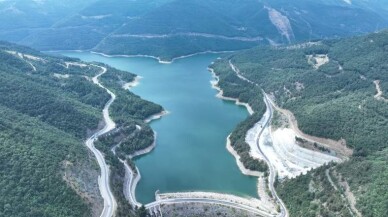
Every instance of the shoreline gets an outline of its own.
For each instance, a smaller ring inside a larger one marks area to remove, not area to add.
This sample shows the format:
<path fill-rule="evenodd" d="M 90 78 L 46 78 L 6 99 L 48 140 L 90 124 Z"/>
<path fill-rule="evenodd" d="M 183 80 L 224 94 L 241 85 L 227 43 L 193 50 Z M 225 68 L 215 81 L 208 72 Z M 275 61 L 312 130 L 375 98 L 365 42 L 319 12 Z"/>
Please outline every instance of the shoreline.
<path fill-rule="evenodd" d="M 101 52 L 91 51 L 82 51 L 85 52 L 91 52 L 89 53 L 99 55 L 101 56 L 110 58 L 119 57 L 133 58 L 134 57 L 142 57 L 149 58 L 157 60 L 160 64 L 170 64 L 174 61 L 165 61 L 160 58 L 160 57 L 149 55 L 138 54 L 134 55 L 118 54 L 106 54 Z"/>
<path fill-rule="evenodd" d="M 124 83 L 122 86 L 122 88 L 126 90 L 130 90 L 130 89 L 139 85 L 140 83 L 140 81 L 143 77 L 137 75 L 131 82 Z"/>
<path fill-rule="evenodd" d="M 211 72 L 214 79 L 210 82 L 212 86 L 212 88 L 217 90 L 218 92 L 216 96 L 218 98 L 229 101 L 234 101 L 236 105 L 247 107 L 246 108 L 248 112 L 250 116 L 254 114 L 254 110 L 252 108 L 248 103 L 244 103 L 242 102 L 237 98 L 235 98 L 223 96 L 223 90 L 218 86 L 219 78 L 215 73 L 213 68 L 208 67 L 208 71 L 210 71 Z"/>
<path fill-rule="evenodd" d="M 128 166 L 127 162 L 122 162 L 125 164 L 126 172 L 126 178 L 124 190 L 130 203 L 134 205 L 134 207 L 141 205 L 141 203 L 137 202 L 136 197 L 136 189 L 137 185 L 141 179 L 141 175 L 139 169 L 135 165 L 136 171 Z M 213 72 L 213 77 L 216 79 L 211 82 L 213 88 L 219 91 L 217 95 L 218 98 L 225 100 L 235 101 L 235 105 L 241 105 L 245 107 L 251 116 L 254 112 L 248 103 L 242 103 L 237 99 L 223 96 L 223 90 L 217 86 L 219 79 L 214 72 L 214 70 L 209 68 L 209 71 Z M 227 147 L 228 151 L 236 158 L 237 165 L 238 165 L 241 172 L 245 175 L 260 177 L 262 176 L 262 173 L 249 170 L 244 167 L 240 160 L 240 157 L 230 144 L 229 136 L 228 135 Z M 149 153 L 156 147 L 156 138 L 157 134 L 154 131 L 154 141 L 152 145 L 142 150 L 136 151 L 134 154 L 130 156 L 131 158 Z M 145 123 L 150 123 L 151 121 L 159 119 L 163 116 L 168 114 L 168 111 L 162 111 L 153 115 L 152 115 L 144 120 Z M 136 79 L 140 79 L 135 77 L 134 81 L 128 83 L 134 84 L 136 83 Z M 257 186 L 260 184 L 257 182 Z"/>
<path fill-rule="evenodd" d="M 242 174 L 248 176 L 256 177 L 257 179 L 257 194 L 259 198 L 259 201 L 263 204 L 265 204 L 264 207 L 272 207 L 273 205 L 271 198 L 267 192 L 263 191 L 263 179 L 265 179 L 264 174 L 263 172 L 249 170 L 244 166 L 240 159 L 241 157 L 234 149 L 231 145 L 230 137 L 230 133 L 227 138 L 226 144 L 226 148 L 231 155 L 235 158 L 237 165 Z M 239 99 L 228 97 L 223 96 L 223 90 L 218 86 L 219 78 L 215 73 L 213 68 L 209 67 L 208 66 L 208 70 L 212 73 L 214 79 L 215 80 L 211 81 L 212 87 L 212 88 L 217 90 L 218 92 L 219 93 L 215 96 L 223 100 L 235 101 L 235 104 L 245 106 L 249 114 L 253 116 L 254 112 L 251 106 L 247 103 L 240 103 Z M 251 153 L 249 154 L 253 157 Z"/>
<path fill-rule="evenodd" d="M 106 53 L 89 50 L 48 50 L 46 51 L 41 51 L 43 52 L 50 53 L 71 52 L 79 52 L 77 53 L 87 52 L 105 57 L 111 58 L 114 57 L 126 57 L 130 58 L 137 57 L 142 57 L 149 58 L 157 60 L 160 64 L 172 64 L 174 61 L 198 55 L 207 54 L 213 54 L 232 53 L 241 50 L 221 51 L 211 51 L 211 50 L 193 53 L 172 58 L 171 60 L 162 60 L 161 57 L 151 55 L 139 54 L 131 54 L 133 55 L 125 54 L 106 54 Z"/>
<path fill-rule="evenodd" d="M 137 185 L 141 179 L 141 175 L 139 170 L 137 166 L 136 168 L 136 172 L 137 171 L 136 175 L 134 175 L 134 171 L 131 170 L 132 178 L 129 186 L 129 190 L 132 198 L 136 207 L 139 206 L 139 207 L 143 204 L 139 202 L 138 202 L 136 198 L 136 189 Z"/>
<path fill-rule="evenodd" d="M 227 138 L 226 147 L 226 148 L 232 156 L 233 155 L 236 160 L 237 166 L 238 166 L 240 170 L 243 174 L 248 176 L 259 177 L 263 176 L 263 174 L 262 172 L 250 170 L 246 168 L 240 160 L 241 156 L 237 153 L 231 145 L 230 137 L 230 133 Z"/>
<path fill-rule="evenodd" d="M 154 120 L 160 119 L 161 118 L 166 115 L 170 114 L 170 112 L 165 110 L 164 110 L 160 112 L 153 115 L 152 115 L 144 120 L 144 123 L 148 123 L 147 124 L 153 121 Z"/>
<path fill-rule="evenodd" d="M 131 167 L 128 166 L 126 162 L 124 162 L 129 170 L 131 174 L 129 174 L 129 189 L 130 197 L 133 203 L 133 205 L 137 206 L 142 205 L 141 203 L 137 201 L 136 196 L 136 188 L 138 183 L 141 179 L 141 175 L 140 171 L 136 165 L 135 164 L 136 171 L 136 175 L 133 174 L 135 174 Z M 154 130 L 154 140 L 152 144 L 148 147 L 144 149 L 136 151 L 136 152 L 131 155 L 128 156 L 131 160 L 136 157 L 150 153 L 156 146 L 157 133 Z"/>
<path fill-rule="evenodd" d="M 110 58 L 115 57 L 129 57 L 127 58 L 136 57 L 142 57 L 151 58 L 156 60 L 161 64 L 171 64 L 175 61 L 181 59 L 203 54 L 213 54 L 230 53 L 237 52 L 235 51 L 206 51 L 194 53 L 186 55 L 184 55 L 172 58 L 171 60 L 162 60 L 161 57 L 151 55 L 139 54 L 128 55 L 126 54 L 107 54 L 100 52 L 93 51 L 89 51 L 85 50 L 87 51 L 81 51 L 82 52 L 88 52 Z M 75 51 L 75 52 L 79 52 L 79 51 Z"/>
<path fill-rule="evenodd" d="M 209 50 L 207 51 L 199 52 L 191 54 L 179 56 L 174 58 L 169 62 L 172 63 L 176 60 L 182 59 L 198 55 L 207 54 L 215 54 L 232 53 L 237 51 L 213 51 Z"/>
<path fill-rule="evenodd" d="M 134 153 L 127 156 L 128 157 L 131 159 L 132 159 L 141 155 L 147 154 L 148 153 L 152 151 L 156 146 L 157 133 L 154 131 L 153 130 L 154 135 L 154 139 L 153 143 L 149 146 L 145 148 L 134 152 Z"/>
<path fill-rule="evenodd" d="M 243 175 L 250 176 L 258 178 L 256 186 L 257 186 L 257 194 L 260 201 L 262 196 L 259 194 L 260 184 L 260 180 L 264 175 L 264 173 L 257 171 L 250 170 L 246 168 L 245 167 L 241 161 L 241 157 L 234 149 L 231 145 L 230 137 L 231 135 L 230 133 L 227 137 L 226 142 L 226 148 L 230 154 L 234 157 L 237 165 L 240 171 Z M 247 110 L 250 116 L 254 114 L 254 112 L 251 106 L 247 103 L 243 103 L 238 100 L 240 99 L 228 97 L 223 96 L 223 90 L 218 86 L 219 78 L 215 73 L 213 68 L 209 67 L 208 68 L 208 72 L 209 70 L 212 74 L 214 80 L 211 81 L 212 88 L 217 90 L 218 92 L 216 96 L 218 98 L 224 100 L 230 101 L 234 101 L 236 105 L 240 106 L 244 106 Z"/>
<path fill-rule="evenodd" d="M 137 184 L 140 179 L 140 176 L 138 168 L 136 166 L 137 175 L 134 175 L 135 173 L 127 163 L 126 161 L 120 160 L 124 165 L 125 169 L 125 178 L 123 191 L 125 198 L 133 207 L 133 208 L 137 207 L 141 207 L 139 206 L 143 205 L 136 200 L 135 191 Z"/>
<path fill-rule="evenodd" d="M 136 170 L 136 175 L 133 174 L 135 174 L 131 167 L 126 163 L 128 162 L 123 162 L 126 169 L 126 179 L 125 183 L 126 185 L 124 188 L 124 192 L 128 192 L 129 194 L 127 199 L 131 201 L 128 201 L 135 207 L 140 207 L 142 204 L 136 200 L 136 188 L 138 183 L 141 179 L 141 175 L 140 171 L 136 165 L 135 164 Z M 146 148 L 136 151 L 132 154 L 127 156 L 128 158 L 132 159 L 136 157 L 150 153 L 156 146 L 157 136 L 157 132 L 153 130 L 154 136 L 154 140 L 152 144 Z M 148 124 L 154 120 L 156 120 L 162 118 L 163 116 L 168 114 L 169 112 L 163 110 L 162 112 L 155 114 L 144 120 L 144 122 Z M 127 195 L 126 193 L 123 194 Z"/>

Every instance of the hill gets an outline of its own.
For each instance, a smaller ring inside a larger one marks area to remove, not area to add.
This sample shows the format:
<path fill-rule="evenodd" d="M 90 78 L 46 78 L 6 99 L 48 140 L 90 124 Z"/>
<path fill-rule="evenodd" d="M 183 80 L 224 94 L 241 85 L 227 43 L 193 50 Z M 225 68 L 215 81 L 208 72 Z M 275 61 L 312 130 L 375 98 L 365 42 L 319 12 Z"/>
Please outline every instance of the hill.
<path fill-rule="evenodd" d="M 164 60 L 170 60 L 179 56 L 208 51 L 220 51 L 246 49 L 262 44 L 285 44 L 320 38 L 333 38 L 365 33 L 375 31 L 388 25 L 386 4 L 376 0 L 366 2 L 362 0 L 344 1 L 339 0 L 323 1 L 316 1 L 304 0 L 294 1 L 278 0 L 274 1 L 236 0 L 151 0 L 147 1 L 137 0 L 92 0 L 81 3 L 62 4 L 51 1 L 35 1 L 24 5 L 15 0 L 0 2 L 0 16 L 2 20 L 0 39 L 21 43 L 42 50 L 91 50 L 111 54 L 122 54 L 135 55 L 140 54 L 156 56 Z"/>
<path fill-rule="evenodd" d="M 336 165 L 332 164 L 310 172 L 295 179 L 283 181 L 278 187 L 278 192 L 286 203 L 292 216 L 349 216 L 351 212 L 360 213 L 364 216 L 386 216 L 388 212 L 386 191 L 388 171 L 386 154 L 388 150 L 387 140 L 388 120 L 388 106 L 387 101 L 388 81 L 387 72 L 388 66 L 385 60 L 388 54 L 388 30 L 373 34 L 345 39 L 322 41 L 289 46 L 269 47 L 260 47 L 237 53 L 216 62 L 212 67 L 220 78 L 220 86 L 224 91 L 224 95 L 237 98 L 244 102 L 249 102 L 258 113 L 262 113 L 263 105 L 260 88 L 274 97 L 278 105 L 293 112 L 302 131 L 310 135 L 338 140 L 343 139 L 349 147 L 354 148 L 353 156 L 343 164 Z M 239 69 L 241 74 L 248 79 L 260 85 L 259 89 L 240 79 L 230 66 L 230 62 Z M 243 141 L 237 136 L 234 142 L 241 145 Z M 237 132 L 247 130 L 242 126 L 235 131 Z M 251 117 L 244 124 L 251 125 Z"/>
<path fill-rule="evenodd" d="M 28 48 L 0 41 L 0 116 L 0 196 L 0 216 L 99 216 L 103 207 L 103 203 L 99 190 L 97 180 L 100 173 L 93 154 L 89 152 L 84 143 L 85 139 L 102 126 L 102 110 L 106 102 L 110 99 L 110 95 L 103 89 L 94 84 L 90 79 L 102 69 L 72 58 L 50 56 Z M 147 117 L 162 110 L 159 106 L 143 100 L 137 96 L 121 88 L 124 82 L 129 82 L 134 79 L 135 75 L 105 66 L 108 70 L 101 80 L 107 86 L 117 95 L 117 100 L 112 104 L 111 111 L 113 117 L 118 124 L 118 132 L 122 132 L 122 139 L 127 139 L 130 132 L 131 142 L 126 142 L 118 152 L 124 154 L 128 154 L 132 151 L 148 145 L 153 142 L 153 131 L 142 121 Z M 100 150 L 104 151 L 111 165 L 112 173 L 111 183 L 116 197 L 119 198 L 123 188 L 123 169 L 115 164 L 118 159 L 111 155 L 111 151 L 100 145 Z M 117 199 L 119 204 L 118 215 L 125 208 L 121 201 Z M 135 124 L 141 125 L 144 129 L 137 132 L 133 129 Z M 126 216 L 133 215 L 132 211 L 126 210 Z M 113 142 L 105 144 L 112 146 L 117 144 Z"/>

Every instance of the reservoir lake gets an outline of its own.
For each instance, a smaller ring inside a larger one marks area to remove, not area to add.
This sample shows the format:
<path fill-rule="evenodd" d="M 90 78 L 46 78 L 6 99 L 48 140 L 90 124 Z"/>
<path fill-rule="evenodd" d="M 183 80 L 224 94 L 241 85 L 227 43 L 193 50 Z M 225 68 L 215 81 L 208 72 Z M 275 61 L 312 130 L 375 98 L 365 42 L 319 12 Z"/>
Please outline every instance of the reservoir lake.
<path fill-rule="evenodd" d="M 162 193 L 193 191 L 205 191 L 236 194 L 234 195 L 257 197 L 257 178 L 246 176 L 241 173 L 233 157 L 226 149 L 226 139 L 235 127 L 249 115 L 245 107 L 235 105 L 234 102 L 222 100 L 216 97 L 217 91 L 211 87 L 212 74 L 206 68 L 220 55 L 216 54 L 203 54 L 177 60 L 170 64 L 161 64 L 155 59 L 144 57 L 107 57 L 87 52 L 60 52 L 59 54 L 71 57 L 75 57 L 88 62 L 95 61 L 105 63 L 121 70 L 128 71 L 141 76 L 140 84 L 130 90 L 145 99 L 161 105 L 170 113 L 158 120 L 154 120 L 150 124 L 153 130 L 157 133 L 156 148 L 150 153 L 134 159 L 140 171 L 141 178 L 136 190 L 136 199 L 142 203 L 147 203 L 155 200 L 155 193 L 158 189 Z"/>

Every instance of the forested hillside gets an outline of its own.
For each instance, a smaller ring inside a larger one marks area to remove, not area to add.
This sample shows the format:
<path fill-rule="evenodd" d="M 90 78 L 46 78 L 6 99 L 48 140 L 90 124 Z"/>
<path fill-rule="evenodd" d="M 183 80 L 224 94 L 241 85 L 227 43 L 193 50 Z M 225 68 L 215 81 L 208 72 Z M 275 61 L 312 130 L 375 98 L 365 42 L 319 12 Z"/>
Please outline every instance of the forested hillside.
<path fill-rule="evenodd" d="M 170 60 L 179 56 L 192 54 L 197 52 L 235 50 L 251 48 L 260 44 L 286 44 L 311 39 L 341 37 L 375 31 L 388 26 L 388 9 L 383 3 L 376 1 L 352 0 L 351 4 L 341 0 L 321 1 L 301 0 L 297 1 L 277 0 L 272 1 L 260 0 L 149 0 L 90 0 L 77 3 L 70 1 L 61 2 L 53 1 L 32 1 L 27 4 L 22 4 L 20 0 L 0 1 L 0 39 L 21 43 L 42 50 L 91 50 L 111 54 L 124 54 L 133 55 L 140 54 L 157 56 L 165 60 Z"/>
<path fill-rule="evenodd" d="M 292 180 L 286 180 L 278 186 L 278 190 L 293 216 L 348 216 L 347 201 L 341 199 L 340 194 L 348 195 L 350 191 L 355 197 L 354 201 L 356 209 L 364 216 L 388 216 L 388 196 L 386 192 L 388 172 L 387 159 L 388 106 L 387 102 L 388 80 L 388 67 L 386 59 L 388 55 L 388 31 L 347 39 L 322 41 L 291 46 L 269 47 L 259 47 L 235 54 L 218 61 L 212 66 L 220 77 L 220 85 L 225 91 L 226 96 L 238 97 L 242 102 L 251 102 L 258 113 L 263 105 L 261 93 L 239 79 L 231 68 L 230 63 L 234 64 L 246 78 L 259 84 L 260 88 L 275 98 L 278 105 L 293 112 L 298 121 L 299 128 L 306 133 L 316 136 L 334 139 L 344 139 L 347 145 L 354 149 L 353 156 L 343 164 L 330 166 L 325 169 L 320 169 Z M 333 180 L 339 190 L 332 193 L 334 187 L 328 184 L 328 176 Z M 310 186 L 316 184 L 315 190 Z"/>
<path fill-rule="evenodd" d="M 0 121 L 0 216 L 99 216 L 103 207 L 103 203 L 98 187 L 97 178 L 100 173 L 93 154 L 89 153 L 83 141 L 96 130 L 102 127 L 102 109 L 110 97 L 106 91 L 91 82 L 91 78 L 100 72 L 101 68 L 81 62 L 77 59 L 62 57 L 52 57 L 28 48 L 1 42 L 0 48 Z M 133 143 L 127 142 L 126 147 L 137 147 L 138 143 L 148 145 L 153 141 L 153 133 L 142 120 L 151 115 L 161 111 L 161 107 L 143 100 L 137 96 L 121 88 L 123 83 L 132 81 L 135 75 L 105 66 L 109 69 L 103 79 L 107 86 L 115 90 L 117 97 L 117 102 L 112 105 L 111 112 L 117 122 L 122 126 L 137 123 L 143 126 L 145 130 L 133 136 Z M 120 192 L 122 195 L 122 183 L 113 183 L 113 188 L 121 188 Z M 128 210 L 127 215 L 132 213 Z"/>
<path fill-rule="evenodd" d="M 118 204 L 118 208 L 116 216 L 120 217 L 137 216 L 141 216 L 144 210 L 136 209 L 136 212 L 133 212 L 133 208 L 125 198 L 123 192 L 125 180 L 125 170 L 123 162 L 128 162 L 130 166 L 134 169 L 134 163 L 128 156 L 137 151 L 147 148 L 153 144 L 155 139 L 154 133 L 150 126 L 143 121 L 155 114 L 162 112 L 163 108 L 160 106 L 145 100 L 123 88 L 123 84 L 127 81 L 132 81 L 136 75 L 110 68 L 101 78 L 102 84 L 116 94 L 117 98 L 113 103 L 110 109 L 111 116 L 117 125 L 117 129 L 110 133 L 101 137 L 96 144 L 97 148 L 104 152 L 108 164 L 110 165 L 111 171 L 110 177 L 112 189 Z"/>

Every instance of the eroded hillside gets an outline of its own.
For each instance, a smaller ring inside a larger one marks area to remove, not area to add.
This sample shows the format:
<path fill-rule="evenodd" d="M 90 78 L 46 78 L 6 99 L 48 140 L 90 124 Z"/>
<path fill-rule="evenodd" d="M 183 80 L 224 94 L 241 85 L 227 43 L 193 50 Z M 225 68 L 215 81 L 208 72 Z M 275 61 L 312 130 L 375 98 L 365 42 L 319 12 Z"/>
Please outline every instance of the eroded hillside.
<path fill-rule="evenodd" d="M 261 47 L 238 53 L 218 61 L 212 66 L 216 74 L 220 76 L 220 85 L 227 96 L 239 98 L 243 102 L 250 102 L 254 108 L 261 108 L 263 104 L 260 90 L 254 87 L 250 87 L 251 83 L 242 81 L 231 67 L 230 62 L 239 69 L 239 74 L 248 80 L 256 83 L 275 100 L 277 105 L 292 112 L 295 116 L 299 129 L 309 135 L 339 141 L 341 145 L 353 149 L 353 154 L 348 161 L 342 164 L 331 164 L 323 169 L 314 170 L 306 175 L 300 176 L 295 179 L 285 180 L 278 186 L 278 191 L 290 209 L 290 213 L 296 216 L 335 215 L 348 216 L 349 212 L 360 213 L 364 216 L 385 216 L 388 211 L 387 206 L 383 204 L 387 199 L 387 194 L 376 193 L 383 192 L 387 181 L 388 168 L 386 165 L 387 159 L 383 157 L 387 149 L 388 103 L 384 100 L 384 93 L 387 89 L 387 64 L 385 60 L 388 54 L 388 32 L 384 31 L 379 33 L 354 38 L 302 44 L 297 46 Z M 377 90 L 375 81 L 379 81 Z M 331 179 L 336 189 L 330 183 Z"/>

